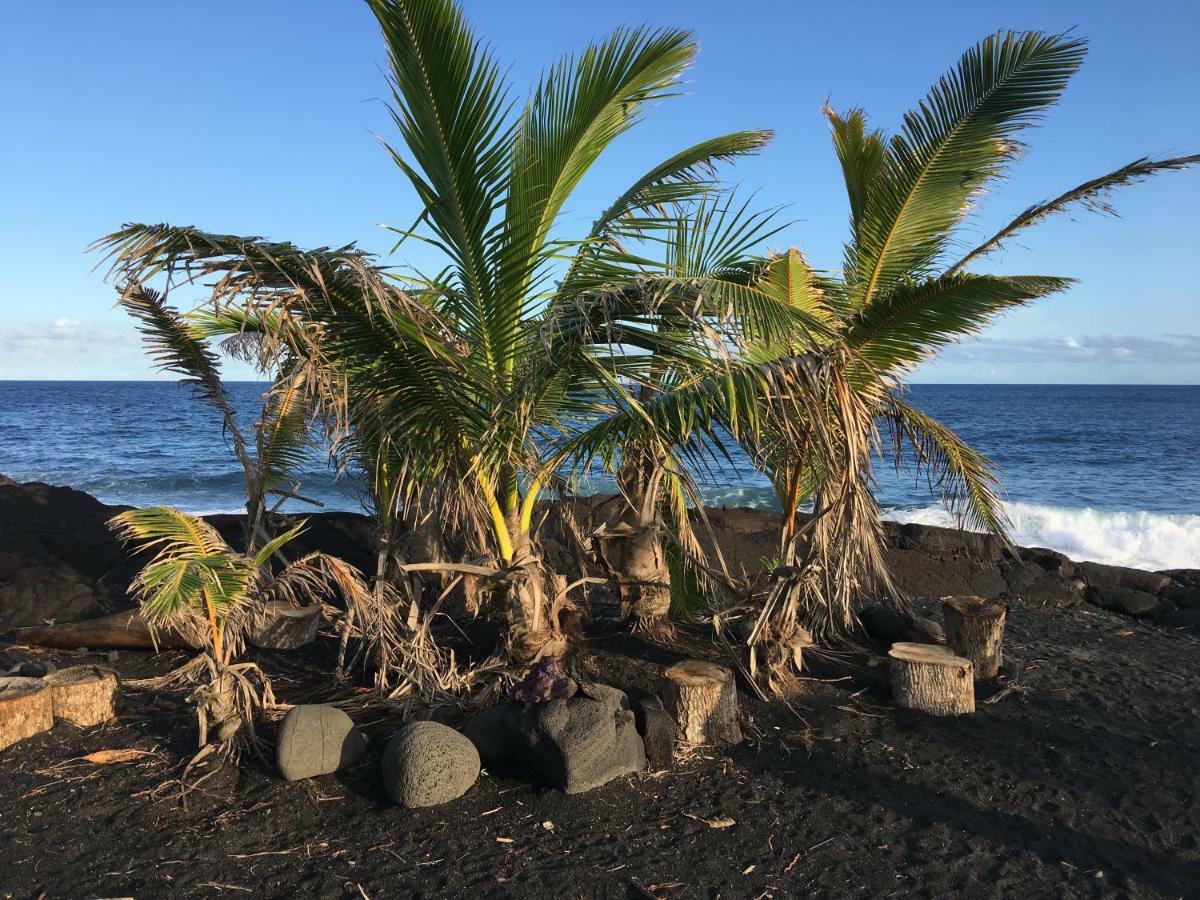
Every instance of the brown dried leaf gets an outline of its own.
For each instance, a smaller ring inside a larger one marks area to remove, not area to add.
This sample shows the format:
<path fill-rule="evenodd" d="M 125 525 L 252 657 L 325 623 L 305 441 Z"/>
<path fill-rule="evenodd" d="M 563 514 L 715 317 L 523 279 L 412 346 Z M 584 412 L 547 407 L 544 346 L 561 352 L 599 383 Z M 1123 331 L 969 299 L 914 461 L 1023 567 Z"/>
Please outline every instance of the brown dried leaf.
<path fill-rule="evenodd" d="M 98 765 L 129 762 L 151 754 L 151 752 L 130 748 L 122 749 L 108 749 L 96 751 L 81 758 L 87 761 Z"/>

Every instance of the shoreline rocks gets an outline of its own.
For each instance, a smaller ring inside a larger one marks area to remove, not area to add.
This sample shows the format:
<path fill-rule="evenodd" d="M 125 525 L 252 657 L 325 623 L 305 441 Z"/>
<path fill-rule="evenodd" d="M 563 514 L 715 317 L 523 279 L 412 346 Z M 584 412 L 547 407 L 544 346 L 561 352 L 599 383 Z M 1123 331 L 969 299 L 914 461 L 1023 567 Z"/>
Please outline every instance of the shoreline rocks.
<path fill-rule="evenodd" d="M 1046 548 L 1007 548 L 993 536 L 922 525 L 885 522 L 886 556 L 897 586 L 910 596 L 935 597 L 966 594 L 1000 598 L 1017 597 L 1036 604 L 1070 606 L 1085 602 L 1122 614 L 1200 631 L 1200 570 L 1148 571 L 1074 560 Z M 107 506 L 84 492 L 37 483 L 16 484 L 0 478 L 0 630 L 94 617 L 128 606 L 127 589 L 141 561 L 128 555 L 105 525 L 108 519 L 126 507 Z M 757 574 L 760 560 L 777 552 L 779 514 L 768 511 L 721 507 L 707 510 L 708 520 L 731 568 Z M 373 567 L 369 520 L 354 513 L 314 513 L 297 549 L 329 551 L 360 567 Z M 206 518 L 229 540 L 239 542 L 241 516 L 221 515 Z M 580 516 L 602 509 L 606 498 L 599 496 L 572 500 Z M 547 535 L 548 555 L 569 570 L 575 565 L 567 552 L 549 553 L 559 542 Z"/>

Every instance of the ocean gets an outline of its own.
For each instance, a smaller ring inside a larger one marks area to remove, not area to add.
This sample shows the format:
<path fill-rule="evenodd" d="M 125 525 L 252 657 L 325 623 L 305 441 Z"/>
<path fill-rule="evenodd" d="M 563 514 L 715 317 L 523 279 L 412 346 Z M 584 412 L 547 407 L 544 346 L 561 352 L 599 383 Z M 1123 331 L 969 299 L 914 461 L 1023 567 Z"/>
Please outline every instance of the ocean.
<path fill-rule="evenodd" d="M 1200 568 L 1200 386 L 992 385 L 915 385 L 908 399 L 952 428 L 998 464 L 1016 542 L 1055 549 L 1075 558 L 1150 569 Z M 113 504 L 145 505 L 163 503 L 199 513 L 240 510 L 244 502 L 241 475 L 215 413 L 191 398 L 189 390 L 171 382 L 7 382 L 0 382 L 0 473 L 19 481 L 34 480 L 79 488 Z M 888 520 L 950 525 L 953 519 L 912 471 L 894 472 L 888 459 L 878 464 L 878 494 Z M 720 466 L 706 476 L 703 493 L 706 503 L 771 508 L 777 505 L 769 485 L 744 457 L 735 456 L 733 465 Z M 362 510 L 361 490 L 350 480 L 337 480 L 321 455 L 315 451 L 300 492 L 324 503 L 327 509 Z M 254 422 L 262 386 L 253 382 L 229 385 L 241 418 Z M 312 510 L 310 506 L 290 503 L 285 509 Z M 592 489 L 612 488 L 599 480 Z"/>

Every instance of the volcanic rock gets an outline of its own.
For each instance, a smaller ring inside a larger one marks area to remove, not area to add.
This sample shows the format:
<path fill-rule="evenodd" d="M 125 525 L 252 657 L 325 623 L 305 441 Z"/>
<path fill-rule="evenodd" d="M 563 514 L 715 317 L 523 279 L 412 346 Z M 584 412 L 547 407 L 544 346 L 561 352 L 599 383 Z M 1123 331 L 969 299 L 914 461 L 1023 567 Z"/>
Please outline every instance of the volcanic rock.
<path fill-rule="evenodd" d="M 393 801 L 407 808 L 434 806 L 456 799 L 464 794 L 477 780 L 480 770 L 480 757 L 473 743 L 464 735 L 445 725 L 431 721 L 412 722 L 397 732 L 385 750 L 382 759 L 382 772 L 385 789 Z"/>
<path fill-rule="evenodd" d="M 327 705 L 297 705 L 288 712 L 280 727 L 277 743 L 277 766 L 282 777 L 290 782 L 332 773 L 356 764 L 366 752 L 366 740 L 347 714 L 338 708 Z"/>

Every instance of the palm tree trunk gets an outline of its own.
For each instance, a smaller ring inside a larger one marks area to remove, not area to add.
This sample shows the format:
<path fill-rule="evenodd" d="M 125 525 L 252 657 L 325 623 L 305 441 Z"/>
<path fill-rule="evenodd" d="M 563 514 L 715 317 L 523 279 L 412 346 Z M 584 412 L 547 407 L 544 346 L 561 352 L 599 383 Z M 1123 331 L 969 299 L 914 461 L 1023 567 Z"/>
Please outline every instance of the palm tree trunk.
<path fill-rule="evenodd" d="M 567 648 L 555 615 L 558 600 L 556 587 L 559 580 L 546 570 L 540 558 L 536 557 L 530 529 L 522 527 L 519 509 L 504 516 L 512 551 L 504 593 L 504 613 L 506 622 L 508 651 L 515 661 L 524 663 L 539 657 L 561 655 Z"/>
<path fill-rule="evenodd" d="M 661 631 L 666 629 L 671 600 L 671 577 L 661 533 L 659 487 L 661 472 L 658 462 L 643 448 L 631 448 L 618 476 L 624 504 L 619 522 L 602 543 L 604 561 L 618 587 L 622 615 L 629 617 L 637 630 Z"/>

